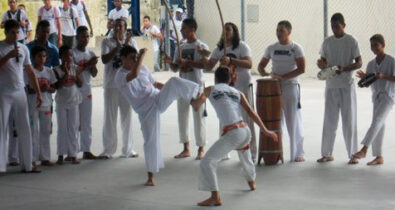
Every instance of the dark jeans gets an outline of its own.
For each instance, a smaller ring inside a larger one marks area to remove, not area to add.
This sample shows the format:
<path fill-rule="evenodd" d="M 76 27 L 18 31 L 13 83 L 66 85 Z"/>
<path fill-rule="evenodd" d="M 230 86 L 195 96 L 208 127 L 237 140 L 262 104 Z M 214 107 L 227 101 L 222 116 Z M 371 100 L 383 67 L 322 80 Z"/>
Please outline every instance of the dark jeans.
<path fill-rule="evenodd" d="M 57 33 L 53 33 L 49 35 L 48 41 L 55 45 L 56 47 L 58 44 L 58 37 Z"/>
<path fill-rule="evenodd" d="M 169 40 L 170 42 L 170 56 L 173 60 L 174 58 L 176 44 L 176 41 L 174 40 Z"/>

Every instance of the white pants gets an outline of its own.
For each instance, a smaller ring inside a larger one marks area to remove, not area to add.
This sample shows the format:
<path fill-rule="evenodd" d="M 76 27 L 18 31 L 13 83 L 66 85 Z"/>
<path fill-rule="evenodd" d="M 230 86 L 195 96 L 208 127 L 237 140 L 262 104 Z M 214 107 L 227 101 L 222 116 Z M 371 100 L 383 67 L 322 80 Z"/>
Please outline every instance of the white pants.
<path fill-rule="evenodd" d="M 130 106 L 119 90 L 116 88 L 104 88 L 104 112 L 103 137 L 103 151 L 101 155 L 111 156 L 115 154 L 117 147 L 117 128 L 118 108 L 120 111 L 121 124 L 122 132 L 122 138 L 123 144 L 122 151 L 122 155 L 126 157 L 133 153 L 132 128 L 131 120 L 132 116 L 132 111 Z"/>
<path fill-rule="evenodd" d="M 154 70 L 158 72 L 161 70 L 160 68 L 159 61 L 160 63 L 159 58 L 160 54 L 160 50 L 155 50 L 153 55 L 154 63 Z"/>
<path fill-rule="evenodd" d="M 255 131 L 254 122 L 249 116 L 247 112 L 243 109 L 241 109 L 241 113 L 242 115 L 243 121 L 247 123 L 248 127 L 250 128 L 251 136 L 251 140 L 250 145 L 251 149 L 252 159 L 256 160 L 257 153 L 258 149 L 257 148 L 256 135 Z M 253 110 L 255 110 L 254 102 L 253 87 L 252 85 L 242 88 L 238 87 L 237 89 L 239 90 L 245 95 L 248 102 Z"/>
<path fill-rule="evenodd" d="M 13 113 L 12 109 L 10 114 L 9 121 L 9 130 L 8 137 L 9 141 L 8 148 L 8 161 L 9 163 L 14 162 L 20 163 L 19 162 L 18 145 L 17 136 L 14 136 L 15 125 L 13 117 Z"/>
<path fill-rule="evenodd" d="M 52 115 L 50 106 L 48 107 L 37 109 L 34 104 L 29 103 L 29 112 L 31 123 L 32 140 L 33 150 L 33 161 L 50 160 L 50 139 L 51 119 Z"/>
<path fill-rule="evenodd" d="M 351 84 L 348 88 L 326 88 L 325 93 L 325 110 L 323 130 L 322 141 L 322 148 L 321 152 L 323 157 L 331 157 L 332 155 L 335 140 L 339 117 L 339 111 L 342 118 L 343 134 L 349 159 L 357 150 L 357 109 L 356 98 L 355 85 Z"/>
<path fill-rule="evenodd" d="M 362 142 L 361 142 L 364 146 L 368 146 L 372 145 L 372 150 L 373 156 L 382 156 L 382 145 L 384 136 L 385 128 L 385 122 L 388 115 L 394 103 L 389 96 L 385 93 L 380 93 L 382 94 L 378 94 L 373 103 L 373 115 L 372 122 Z"/>
<path fill-rule="evenodd" d="M 203 158 L 200 163 L 199 184 L 199 190 L 206 191 L 219 191 L 217 176 L 217 172 L 216 174 L 218 164 L 224 156 L 233 150 L 237 149 L 242 148 L 247 145 L 250 141 L 251 133 L 248 127 L 235 129 L 229 131 L 217 141 L 213 145 L 207 152 Z M 238 151 L 238 155 L 244 172 L 245 177 L 247 181 L 255 181 L 256 173 L 254 163 L 252 162 L 250 149 L 243 151 Z"/>
<path fill-rule="evenodd" d="M 60 105 L 58 103 L 56 108 L 58 128 L 57 141 L 57 150 L 58 148 L 57 154 L 60 156 L 67 155 L 71 157 L 76 157 L 79 151 L 78 137 L 79 117 L 79 109 L 78 105 L 68 108 L 64 108 Z"/>
<path fill-rule="evenodd" d="M 286 124 L 290 140 L 290 157 L 291 161 L 295 161 L 296 157 L 303 157 L 304 154 L 303 145 L 304 138 L 303 133 L 304 133 L 300 108 L 298 106 L 300 99 L 300 92 L 298 84 L 286 84 L 281 86 L 282 90 L 282 105 L 283 113 L 282 122 Z"/>
<path fill-rule="evenodd" d="M 144 149 L 147 172 L 158 173 L 160 169 L 164 167 L 164 162 L 162 156 L 160 140 L 160 114 L 164 112 L 170 106 L 172 102 L 182 97 L 185 101 L 189 101 L 198 94 L 199 90 L 199 86 L 197 84 L 187 80 L 175 77 L 172 77 L 164 86 L 156 97 L 156 104 L 146 104 L 151 107 L 149 111 L 140 113 L 138 113 L 144 140 Z"/>
<path fill-rule="evenodd" d="M 80 151 L 83 152 L 90 152 L 91 145 L 92 141 L 92 95 L 91 95 L 83 97 L 82 103 L 79 105 L 80 129 L 81 127 L 80 134 Z"/>
<path fill-rule="evenodd" d="M 0 90 L 0 172 L 6 172 L 7 156 L 7 134 L 9 131 L 9 119 L 10 111 L 13 110 L 14 111 L 13 118 L 15 122 L 16 126 L 16 130 L 18 134 L 18 149 L 21 165 L 22 170 L 31 171 L 32 169 L 32 145 L 31 132 L 29 124 L 28 107 L 26 94 L 23 88 L 18 90 L 11 91 L 9 90 Z"/>
<path fill-rule="evenodd" d="M 180 143 L 185 144 L 183 143 L 187 143 L 190 141 L 189 134 L 189 112 L 191 108 L 190 101 L 186 101 L 183 99 L 178 99 L 177 103 L 178 115 L 179 133 L 180 139 Z M 194 130 L 195 136 L 196 146 L 200 147 L 201 146 L 205 146 L 207 142 L 206 141 L 206 137 L 205 118 L 203 115 L 205 107 L 201 106 L 197 112 L 193 109 L 192 109 L 194 124 Z"/>

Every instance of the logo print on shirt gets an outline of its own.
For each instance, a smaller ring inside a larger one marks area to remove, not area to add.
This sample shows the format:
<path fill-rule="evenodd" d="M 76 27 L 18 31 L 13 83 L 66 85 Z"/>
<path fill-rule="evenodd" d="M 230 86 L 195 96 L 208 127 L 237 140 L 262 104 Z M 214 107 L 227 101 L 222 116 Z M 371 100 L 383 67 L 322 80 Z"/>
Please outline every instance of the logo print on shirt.
<path fill-rule="evenodd" d="M 282 56 L 280 55 L 287 56 L 291 56 L 292 55 L 290 51 L 288 50 L 275 50 L 274 53 L 274 55 L 279 55 Z"/>
<path fill-rule="evenodd" d="M 182 52 L 182 58 L 186 60 L 193 61 L 195 56 L 195 49 L 183 49 Z M 193 71 L 193 68 L 190 68 L 189 70 L 190 72 Z"/>
<path fill-rule="evenodd" d="M 70 75 L 66 78 L 64 85 L 66 87 L 71 87 L 73 84 L 74 86 L 74 84 L 76 80 L 76 76 Z"/>
<path fill-rule="evenodd" d="M 236 102 L 239 102 L 240 100 L 239 96 L 236 94 L 232 92 L 222 91 L 215 91 L 211 94 L 213 94 L 213 98 L 216 100 L 219 100 L 226 97 Z"/>

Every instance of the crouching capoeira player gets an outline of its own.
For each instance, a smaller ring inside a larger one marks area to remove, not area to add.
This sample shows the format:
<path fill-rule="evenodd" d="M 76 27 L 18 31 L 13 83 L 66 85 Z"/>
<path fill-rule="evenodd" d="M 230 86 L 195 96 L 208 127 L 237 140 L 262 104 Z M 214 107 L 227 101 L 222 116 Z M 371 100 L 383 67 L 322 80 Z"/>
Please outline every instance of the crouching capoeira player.
<path fill-rule="evenodd" d="M 181 29 L 182 36 L 187 42 L 182 43 L 180 47 L 182 52 L 182 59 L 178 61 L 178 47 L 175 52 L 174 63 L 171 62 L 170 57 L 166 56 L 166 60 L 170 65 L 173 71 L 180 71 L 180 77 L 194 82 L 200 85 L 202 90 L 204 87 L 204 83 L 203 72 L 204 62 L 202 62 L 203 56 L 199 53 L 198 48 L 208 50 L 208 46 L 197 38 L 196 31 L 198 27 L 196 21 L 192 18 L 188 18 L 183 21 Z M 184 144 L 184 148 L 182 152 L 174 157 L 176 158 L 184 158 L 190 156 L 189 143 L 189 129 L 188 125 L 189 119 L 190 102 L 179 99 L 177 102 L 180 142 Z M 204 112 L 205 108 L 203 105 L 198 111 L 193 110 L 194 128 L 196 145 L 199 147 L 196 160 L 200 160 L 203 156 L 204 151 L 204 147 L 206 144 L 205 119 Z"/>
<path fill-rule="evenodd" d="M 353 158 L 358 159 L 366 157 L 367 151 L 369 146 L 372 145 L 372 150 L 373 154 L 376 158 L 368 163 L 368 165 L 384 164 L 384 160 L 382 154 L 382 146 L 385 128 L 385 121 L 395 101 L 395 59 L 384 52 L 385 44 L 384 36 L 377 34 L 370 38 L 371 49 L 376 56 L 376 58 L 369 62 L 365 73 L 361 70 L 357 72 L 358 76 L 362 78 L 368 74 L 375 73 L 378 80 L 371 85 L 373 105 L 373 117 L 371 125 L 366 134 L 362 142 L 363 147 L 360 151 L 353 155 Z"/>
<path fill-rule="evenodd" d="M 259 70 L 262 76 L 266 76 L 270 74 L 265 71 L 265 68 L 271 58 L 272 60 L 272 71 L 271 76 L 281 81 L 281 85 L 283 106 L 283 122 L 285 121 L 290 139 L 290 145 L 291 161 L 300 162 L 304 161 L 303 139 L 304 141 L 301 112 L 300 99 L 300 89 L 297 77 L 305 72 L 305 61 L 302 47 L 297 43 L 291 41 L 290 37 L 292 26 L 290 22 L 285 20 L 286 21 L 280 21 L 277 26 L 277 37 L 279 42 L 271 45 L 267 48 L 263 57 L 259 65 Z"/>
<path fill-rule="evenodd" d="M 317 62 L 318 68 L 323 69 L 329 67 L 338 66 L 337 75 L 332 78 L 326 80 L 325 99 L 325 109 L 322 139 L 322 147 L 321 152 L 322 158 L 318 159 L 317 162 L 326 162 L 335 160 L 332 155 L 339 118 L 339 111 L 341 114 L 344 140 L 346 145 L 347 152 L 350 159 L 349 163 L 356 163 L 352 160 L 352 156 L 357 150 L 357 107 L 355 87 L 352 72 L 362 66 L 362 61 L 358 44 L 354 37 L 344 32 L 346 24 L 342 13 L 336 13 L 331 18 L 331 25 L 334 35 L 326 38 L 322 45 L 320 53 L 321 57 Z"/>
<path fill-rule="evenodd" d="M 251 190 L 256 190 L 255 177 L 256 175 L 254 163 L 252 161 L 249 145 L 251 137 L 251 133 L 247 125 L 243 120 L 241 110 L 244 109 L 254 122 L 258 124 L 264 134 L 276 141 L 277 137 L 275 133 L 266 129 L 259 117 L 250 106 L 244 94 L 228 85 L 231 81 L 228 67 L 219 67 L 215 73 L 215 86 L 207 87 L 198 99 L 192 101 L 193 108 L 197 110 L 208 97 L 212 104 L 222 125 L 222 135 L 218 141 L 207 151 L 200 164 L 199 185 L 199 189 L 205 191 L 211 191 L 212 194 L 210 198 L 197 204 L 203 206 L 222 205 L 220 197 L 216 171 L 218 164 L 224 156 L 233 150 L 237 150 L 248 184 Z"/>
<path fill-rule="evenodd" d="M 13 118 L 16 124 L 16 130 L 18 134 L 18 145 L 22 171 L 25 172 L 41 172 L 37 167 L 32 167 L 32 141 L 29 121 L 27 97 L 24 89 L 25 85 L 23 73 L 24 68 L 27 73 L 30 82 L 37 93 L 37 107 L 40 107 L 42 99 L 37 79 L 31 64 L 29 51 L 26 46 L 17 42 L 18 35 L 20 26 L 18 22 L 14 20 L 7 20 L 4 25 L 6 37 L 4 41 L 0 41 L 0 173 L 6 171 L 7 154 L 6 149 L 6 139 L 8 130 L 9 116 L 11 109 L 14 114 Z"/>
<path fill-rule="evenodd" d="M 173 77 L 164 85 L 155 81 L 147 67 L 141 65 L 147 49 L 142 49 L 139 54 L 134 47 L 128 46 L 124 46 L 120 52 L 123 67 L 118 70 L 115 77 L 115 81 L 119 89 L 139 116 L 144 140 L 144 150 L 147 172 L 148 170 L 148 179 L 145 185 L 150 186 L 154 185 L 154 173 L 158 173 L 160 168 L 164 168 L 164 163 L 161 152 L 160 139 L 160 114 L 164 112 L 170 105 L 175 100 L 182 98 L 186 101 L 191 101 L 192 98 L 197 98 L 199 93 L 199 85 L 193 82 L 180 78 Z"/>

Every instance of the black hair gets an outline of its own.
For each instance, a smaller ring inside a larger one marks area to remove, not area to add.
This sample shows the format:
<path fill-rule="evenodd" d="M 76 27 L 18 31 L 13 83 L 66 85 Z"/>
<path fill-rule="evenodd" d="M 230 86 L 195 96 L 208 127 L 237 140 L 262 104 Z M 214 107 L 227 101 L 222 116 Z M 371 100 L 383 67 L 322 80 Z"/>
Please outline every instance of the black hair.
<path fill-rule="evenodd" d="M 231 22 L 227 22 L 225 25 L 225 28 L 229 26 L 232 28 L 233 32 L 232 45 L 232 49 L 236 49 L 239 46 L 241 38 L 240 39 L 240 34 L 238 28 L 235 24 Z M 220 41 L 217 44 L 217 46 L 221 51 L 224 47 L 224 38 L 222 34 Z"/>
<path fill-rule="evenodd" d="M 62 57 L 67 51 L 72 49 L 70 46 L 66 45 L 62 45 L 59 49 L 59 56 Z"/>
<path fill-rule="evenodd" d="M 22 8 L 26 9 L 25 5 L 23 4 L 19 4 L 18 7 L 24 7 Z"/>
<path fill-rule="evenodd" d="M 126 18 L 119 18 L 115 20 L 115 23 L 120 21 L 125 23 L 124 24 L 125 29 L 127 29 L 127 25 L 128 27 Z"/>
<path fill-rule="evenodd" d="M 46 52 L 46 49 L 44 47 L 40 46 L 34 46 L 31 50 L 31 54 L 34 59 L 35 57 L 35 56 L 42 52 Z"/>
<path fill-rule="evenodd" d="M 279 22 L 278 25 L 279 27 L 280 25 L 283 26 L 289 30 L 292 30 L 292 26 L 290 22 L 287 20 L 283 20 Z"/>
<path fill-rule="evenodd" d="M 379 43 L 383 45 L 385 45 L 385 40 L 383 36 L 384 35 L 378 34 L 373 35 L 370 39 L 370 41 L 374 41 Z"/>
<path fill-rule="evenodd" d="M 46 20 L 42 20 L 37 24 L 36 29 L 36 33 L 39 29 L 44 28 L 50 27 L 50 23 Z"/>
<path fill-rule="evenodd" d="M 217 83 L 224 83 L 228 84 L 230 79 L 230 71 L 228 67 L 224 66 L 221 66 L 217 68 L 215 72 L 215 78 Z"/>
<path fill-rule="evenodd" d="M 138 53 L 136 49 L 136 48 L 133 47 L 128 45 L 125 45 L 125 46 L 121 48 L 120 52 L 120 56 L 126 57 L 130 54 L 136 54 Z"/>
<path fill-rule="evenodd" d="M 146 15 L 146 17 L 145 15 L 143 19 L 147 19 L 150 20 L 150 16 Z"/>
<path fill-rule="evenodd" d="M 76 31 L 76 36 L 77 36 L 83 33 L 88 32 L 88 28 L 85 26 L 79 26 Z"/>
<path fill-rule="evenodd" d="M 6 33 L 8 32 L 12 29 L 18 29 L 20 28 L 20 24 L 15 20 L 14 19 L 10 19 L 6 21 L 4 25 L 4 29 Z"/>
<path fill-rule="evenodd" d="M 187 26 L 189 28 L 191 28 L 195 30 L 196 31 L 198 27 L 196 20 L 193 18 L 187 18 L 183 20 L 183 24 Z"/>
<path fill-rule="evenodd" d="M 331 19 L 331 23 L 333 23 L 337 22 L 343 25 L 345 25 L 345 21 L 344 16 L 340 13 L 336 13 L 332 15 Z"/>

